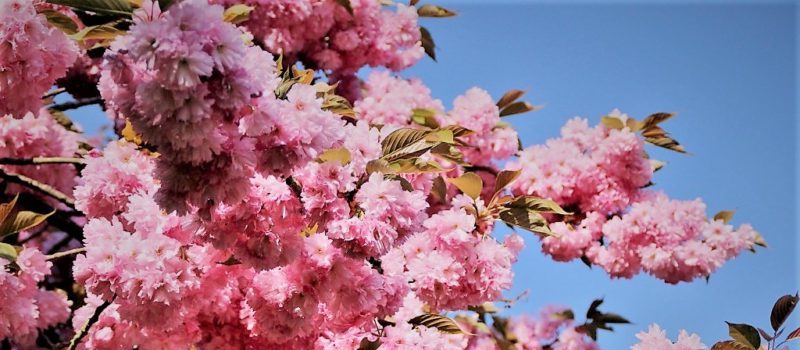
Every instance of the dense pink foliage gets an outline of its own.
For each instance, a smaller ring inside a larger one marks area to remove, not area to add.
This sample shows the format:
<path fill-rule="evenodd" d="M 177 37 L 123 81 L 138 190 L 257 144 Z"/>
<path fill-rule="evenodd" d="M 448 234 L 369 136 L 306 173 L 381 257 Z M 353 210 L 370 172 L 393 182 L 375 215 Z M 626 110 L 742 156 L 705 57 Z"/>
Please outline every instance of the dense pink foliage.
<path fill-rule="evenodd" d="M 550 223 L 550 228 L 556 235 L 542 238 L 542 251 L 559 261 L 568 261 L 583 257 L 607 271 L 611 277 L 631 278 L 642 270 L 669 283 L 678 283 L 708 276 L 728 260 L 753 247 L 757 238 L 756 232 L 748 224 L 735 229 L 719 220 L 708 220 L 702 200 L 681 201 L 668 198 L 665 194 L 644 189 L 651 179 L 652 169 L 644 151 L 644 141 L 627 128 L 621 130 L 609 129 L 603 126 L 590 128 L 585 119 L 573 119 L 563 126 L 561 138 L 548 140 L 546 144 L 529 147 L 522 151 L 519 161 L 513 162 L 508 167 L 522 169 L 520 177 L 512 186 L 512 191 L 517 194 L 535 195 L 552 199 L 568 210 L 573 210 L 576 214 L 567 221 Z"/>
<path fill-rule="evenodd" d="M 45 260 L 45 256 L 37 249 L 25 248 L 19 254 L 12 269 L 9 261 L 0 256 L 0 300 L 4 300 L 0 305 L 0 339 L 7 338 L 23 347 L 32 347 L 37 337 L 37 330 L 46 328 L 61 322 L 65 322 L 70 316 L 70 303 L 63 291 L 44 290 L 37 287 L 37 283 L 41 282 L 50 272 L 52 263 Z"/>
<path fill-rule="evenodd" d="M 648 188 L 654 175 L 642 135 L 628 128 L 590 127 L 586 119 L 573 119 L 564 126 L 561 137 L 521 150 L 517 132 L 500 118 L 502 110 L 488 92 L 475 86 L 454 99 L 449 110 L 419 79 L 403 79 L 391 73 L 414 64 L 423 54 L 416 6 L 401 4 L 386 7 L 374 0 L 244 0 L 254 11 L 239 25 L 224 20 L 225 9 L 241 0 L 184 0 L 161 9 L 158 1 L 136 1 L 130 22 L 114 23 L 121 32 L 106 48 L 75 45 L 24 0 L 0 0 L 0 133 L 0 158 L 76 157 L 70 164 L 0 165 L 0 171 L 25 175 L 49 186 L 34 192 L 27 185 L 4 183 L 4 199 L 19 192 L 34 193 L 56 211 L 61 227 L 49 228 L 42 239 L 28 240 L 34 233 L 9 233 L 20 255 L 0 257 L 0 340 L 18 349 L 32 348 L 46 335 L 67 338 L 95 317 L 79 349 L 276 349 L 355 350 L 368 345 L 381 350 L 500 350 L 499 332 L 513 334 L 518 350 L 596 350 L 600 348 L 563 307 L 548 307 L 536 318 L 518 315 L 509 319 L 505 331 L 493 330 L 470 308 L 502 299 L 514 279 L 513 265 L 526 243 L 521 234 L 492 235 L 498 219 L 540 233 L 543 251 L 559 262 L 582 258 L 614 277 L 630 278 L 643 271 L 671 284 L 706 277 L 761 238 L 748 224 L 735 229 L 724 220 L 708 219 L 703 201 L 677 201 Z M 63 127 L 42 104 L 41 96 L 72 66 L 71 72 L 58 83 L 75 97 L 99 97 L 122 139 L 94 147 L 79 144 L 84 137 Z M 683 333 L 674 345 L 655 325 L 632 350 L 704 350 L 697 337 Z M 429 313 L 452 316 L 467 334 L 446 334 L 411 320 Z M 516 199 L 550 199 L 569 212 L 531 207 L 516 221 L 507 218 Z M 285 72 L 298 72 L 275 64 L 278 55 L 319 73 L 311 82 Z M 72 262 L 54 266 L 43 254 L 83 244 Z M 519 170 L 519 177 L 495 189 L 501 169 Z M 389 68 L 371 72 L 362 85 L 355 73 L 365 66 Z M 76 305 L 70 321 L 72 302 L 53 286 L 70 286 Z M 80 22 L 72 11 L 57 6 L 58 12 Z M 529 221 L 542 217 L 539 232 Z M 417 136 L 422 135 L 397 150 L 391 148 Z M 330 93 L 345 91 L 350 101 Z M 3 241 L 1 249 L 16 249 Z"/>
<path fill-rule="evenodd" d="M 32 0 L 1 0 L 0 5 L 0 115 L 10 114 L 17 118 L 22 118 L 27 112 L 36 112 L 42 105 L 41 96 L 46 93 L 57 79 L 62 77 L 78 56 L 78 47 L 61 32 L 49 26 L 44 16 L 36 13 Z"/>

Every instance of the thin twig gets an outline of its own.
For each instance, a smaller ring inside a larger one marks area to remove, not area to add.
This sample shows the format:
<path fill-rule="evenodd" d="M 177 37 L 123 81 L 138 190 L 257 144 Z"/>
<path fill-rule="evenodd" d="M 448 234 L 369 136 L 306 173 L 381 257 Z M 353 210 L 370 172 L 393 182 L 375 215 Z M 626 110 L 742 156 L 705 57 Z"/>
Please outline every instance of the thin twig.
<path fill-rule="evenodd" d="M 66 91 L 65 88 L 59 88 L 57 89 L 51 90 L 51 91 L 43 95 L 42 98 L 45 99 L 56 96 Z"/>
<path fill-rule="evenodd" d="M 58 200 L 72 209 L 75 210 L 74 200 L 70 197 L 49 185 L 43 183 L 23 175 L 8 173 L 4 171 L 0 170 L 0 178 L 7 180 L 7 181 L 17 183 L 33 189 L 41 193 L 49 196 Z"/>
<path fill-rule="evenodd" d="M 54 110 L 61 111 L 80 108 L 80 107 L 88 105 L 101 103 L 102 99 L 99 97 L 91 97 L 89 98 L 77 99 L 74 101 L 67 102 L 50 106 L 49 108 Z"/>
<path fill-rule="evenodd" d="M 79 158 L 63 157 L 35 157 L 31 158 L 27 158 L 23 159 L 15 158 L 0 158 L 0 164 L 5 165 L 30 165 L 53 164 L 82 164 L 84 163 L 83 159 Z"/>
<path fill-rule="evenodd" d="M 75 350 L 83 339 L 88 333 L 89 330 L 94 323 L 98 322 L 101 314 L 107 307 L 111 305 L 116 296 L 114 296 L 111 301 L 105 301 L 100 305 L 96 308 L 94 312 L 90 318 L 76 334 L 71 340 L 67 350 Z"/>
<path fill-rule="evenodd" d="M 81 248 L 77 248 L 66 251 L 56 253 L 52 254 L 46 256 L 46 260 L 53 260 L 72 255 L 79 254 L 85 252 L 86 252 L 86 247 L 79 247 Z"/>

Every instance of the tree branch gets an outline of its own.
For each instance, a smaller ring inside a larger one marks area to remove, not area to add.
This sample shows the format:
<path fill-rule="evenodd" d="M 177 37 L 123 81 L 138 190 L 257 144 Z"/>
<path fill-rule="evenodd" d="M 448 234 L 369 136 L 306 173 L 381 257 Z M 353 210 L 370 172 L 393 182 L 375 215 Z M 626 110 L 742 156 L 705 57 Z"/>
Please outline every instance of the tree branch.
<path fill-rule="evenodd" d="M 75 210 L 74 200 L 65 194 L 47 184 L 42 183 L 38 181 L 23 175 L 13 174 L 0 170 L 0 178 L 28 187 L 58 200 L 72 209 Z"/>
<path fill-rule="evenodd" d="M 80 108 L 80 107 L 93 104 L 97 104 L 102 102 L 102 98 L 98 97 L 91 97 L 89 98 L 77 99 L 74 101 L 67 102 L 50 106 L 49 108 L 54 110 L 61 111 Z"/>
<path fill-rule="evenodd" d="M 114 296 L 111 301 L 105 301 L 100 305 L 96 308 L 94 312 L 90 318 L 76 334 L 71 340 L 67 350 L 75 350 L 83 339 L 87 334 L 92 325 L 98 322 L 101 314 L 107 307 L 111 305 L 116 296 Z"/>
<path fill-rule="evenodd" d="M 19 159 L 17 158 L 0 158 L 0 164 L 5 165 L 30 165 L 53 164 L 82 164 L 84 163 L 83 159 L 79 158 L 61 157 L 34 157 L 32 158 Z"/>
<path fill-rule="evenodd" d="M 54 253 L 46 256 L 46 260 L 53 260 L 72 255 L 79 254 L 85 252 L 86 252 L 86 247 L 82 247 L 66 251 Z"/>

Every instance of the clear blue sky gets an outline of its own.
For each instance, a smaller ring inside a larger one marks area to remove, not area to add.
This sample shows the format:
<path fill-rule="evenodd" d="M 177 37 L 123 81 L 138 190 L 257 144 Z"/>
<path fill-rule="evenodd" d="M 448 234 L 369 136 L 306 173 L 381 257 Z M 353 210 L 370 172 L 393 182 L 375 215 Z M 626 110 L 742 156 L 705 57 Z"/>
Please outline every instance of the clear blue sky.
<path fill-rule="evenodd" d="M 530 239 L 517 265 L 515 286 L 508 297 L 529 289 L 529 297 L 511 312 L 534 312 L 547 303 L 562 303 L 583 312 L 593 298 L 606 296 L 605 310 L 619 312 L 636 324 L 618 327 L 614 334 L 601 333 L 600 344 L 607 350 L 626 349 L 635 342 L 634 334 L 656 321 L 674 337 L 681 327 L 699 333 L 708 345 L 727 336 L 725 321 L 752 322 L 768 329 L 771 304 L 778 296 L 798 290 L 797 169 L 797 48 L 796 5 L 791 2 L 706 2 L 702 3 L 573 1 L 568 4 L 551 1 L 495 3 L 487 0 L 443 2 L 461 14 L 456 18 L 424 21 L 439 47 L 437 64 L 427 60 L 404 74 L 421 77 L 445 103 L 471 86 L 481 86 L 497 97 L 510 88 L 530 89 L 529 100 L 546 107 L 539 112 L 508 118 L 520 132 L 526 147 L 557 135 L 560 127 L 570 116 L 585 116 L 594 122 L 615 107 L 639 118 L 656 111 L 675 111 L 680 115 L 664 125 L 692 154 L 688 156 L 652 149 L 653 156 L 670 164 L 656 175 L 656 186 L 681 199 L 704 198 L 711 214 L 724 209 L 737 209 L 733 224 L 750 222 L 765 235 L 770 247 L 755 254 L 746 253 L 725 265 L 709 281 L 671 286 L 643 274 L 632 280 L 610 280 L 604 272 L 576 263 L 555 263 L 541 254 L 536 239 Z"/>
<path fill-rule="evenodd" d="M 722 209 L 737 209 L 733 224 L 749 222 L 762 232 L 771 247 L 754 254 L 746 253 L 726 265 L 709 280 L 672 286 L 645 275 L 630 280 L 610 280 L 604 272 L 576 263 L 556 263 L 541 255 L 537 240 L 531 237 L 517 265 L 515 287 L 506 296 L 514 297 L 526 290 L 531 294 L 511 312 L 536 312 L 542 305 L 557 303 L 574 307 L 580 314 L 595 297 L 606 297 L 605 311 L 619 312 L 636 323 L 619 327 L 614 334 L 602 333 L 599 340 L 605 350 L 623 350 L 635 342 L 634 334 L 656 321 L 674 337 L 682 327 L 698 333 L 708 345 L 727 336 L 725 321 L 752 322 L 766 328 L 772 303 L 780 295 L 798 290 L 798 244 L 797 167 L 798 159 L 797 86 L 797 5 L 788 1 L 718 1 L 677 3 L 666 1 L 567 1 L 457 1 L 431 1 L 459 11 L 459 17 L 424 21 L 438 44 L 438 63 L 426 60 L 402 74 L 421 77 L 446 104 L 471 86 L 481 86 L 497 97 L 510 88 L 529 89 L 529 101 L 546 107 L 537 113 L 508 118 L 520 132 L 526 147 L 557 135 L 560 127 L 568 118 L 579 115 L 595 121 L 615 107 L 640 118 L 654 111 L 675 111 L 680 115 L 664 125 L 692 154 L 687 156 L 652 149 L 653 156 L 670 164 L 656 176 L 656 185 L 677 199 L 703 197 L 711 214 Z M 96 108 L 79 111 L 77 119 L 92 133 L 104 119 Z"/>

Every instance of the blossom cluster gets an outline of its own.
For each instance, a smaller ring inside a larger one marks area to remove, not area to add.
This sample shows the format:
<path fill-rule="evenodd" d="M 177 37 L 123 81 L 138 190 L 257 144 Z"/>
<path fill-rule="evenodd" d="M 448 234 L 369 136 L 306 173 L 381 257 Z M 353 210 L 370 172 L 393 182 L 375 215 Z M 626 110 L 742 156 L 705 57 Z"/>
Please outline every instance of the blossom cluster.
<path fill-rule="evenodd" d="M 726 261 L 757 244 L 758 235 L 749 224 L 736 229 L 721 220 L 707 219 L 705 205 L 701 200 L 683 201 L 670 199 L 663 193 L 646 189 L 651 180 L 653 171 L 644 149 L 644 140 L 628 128 L 617 130 L 600 125 L 591 129 L 585 119 L 573 119 L 563 126 L 561 138 L 548 140 L 545 145 L 533 145 L 522 152 L 519 160 L 508 165 L 513 169 L 521 169 L 521 176 L 511 187 L 513 193 L 520 195 L 534 195 L 552 199 L 565 208 L 572 211 L 574 215 L 550 223 L 550 230 L 556 234 L 542 239 L 542 251 L 559 261 L 570 261 L 581 257 L 601 267 L 613 277 L 631 278 L 642 270 L 671 284 L 709 276 Z M 626 117 L 615 110 L 614 115 Z"/>
<path fill-rule="evenodd" d="M 161 184 L 158 201 L 168 208 L 186 212 L 190 205 L 202 207 L 223 202 L 234 202 L 242 197 L 255 160 L 252 155 L 254 144 L 250 139 L 243 139 L 238 127 L 239 109 L 250 105 L 251 97 L 272 92 L 277 84 L 272 57 L 259 48 L 247 45 L 245 34 L 235 26 L 223 21 L 223 7 L 209 5 L 204 1 L 184 1 L 171 7 L 169 11 L 161 13 L 156 2 L 146 1 L 136 15 L 129 34 L 115 40 L 106 56 L 106 62 L 100 78 L 100 91 L 109 108 L 120 117 L 128 118 L 147 143 L 157 146 L 161 154 L 157 166 Z"/>
<path fill-rule="evenodd" d="M 414 7 L 398 3 L 395 11 L 384 9 L 380 2 L 372 0 L 355 0 L 347 1 L 350 10 L 336 0 L 283 0 L 269 1 L 247 0 L 213 0 L 212 2 L 227 5 L 243 3 L 255 7 L 244 25 L 269 52 L 301 59 L 305 65 L 330 72 L 335 76 L 344 77 L 351 76 L 363 66 L 382 66 L 394 70 L 400 70 L 415 64 L 424 54 L 420 42 L 420 30 L 417 24 L 417 13 Z"/>
<path fill-rule="evenodd" d="M 684 329 L 680 333 L 678 339 L 674 342 L 667 338 L 667 333 L 656 324 L 651 324 L 647 332 L 641 332 L 636 335 L 640 342 L 632 346 L 630 350 L 706 350 L 709 348 L 702 343 L 699 336 L 695 334 L 689 335 Z"/>
<path fill-rule="evenodd" d="M 79 53 L 77 45 L 66 37 L 62 32 L 48 25 L 44 16 L 36 13 L 33 0 L 2 0 L 0 4 L 0 52 L 0 115 L 9 114 L 20 119 L 29 112 L 37 112 L 42 105 L 42 95 L 47 92 L 57 79 L 64 75 L 67 70 L 77 58 Z"/>
<path fill-rule="evenodd" d="M 8 338 L 14 343 L 26 348 L 33 348 L 39 330 L 44 330 L 51 326 L 67 321 L 70 315 L 70 302 L 63 291 L 41 289 L 37 286 L 50 272 L 52 265 L 39 250 L 32 248 L 24 248 L 18 255 L 13 263 L 5 257 L 0 257 L 0 297 L 3 301 L 0 305 L 0 339 Z"/>
<path fill-rule="evenodd" d="M 0 116 L 0 158 L 27 159 L 37 157 L 73 157 L 78 150 L 78 142 L 81 138 L 79 134 L 67 130 L 56 122 L 46 109 L 41 109 L 37 115 L 29 112 L 16 118 L 11 115 Z M 64 193 L 70 194 L 75 183 L 76 172 L 74 166 L 67 164 L 49 165 L 1 165 L 0 169 L 14 174 L 23 175 L 43 183 L 47 184 Z M 11 194 L 29 190 L 14 184 L 8 184 L 6 191 Z"/>

